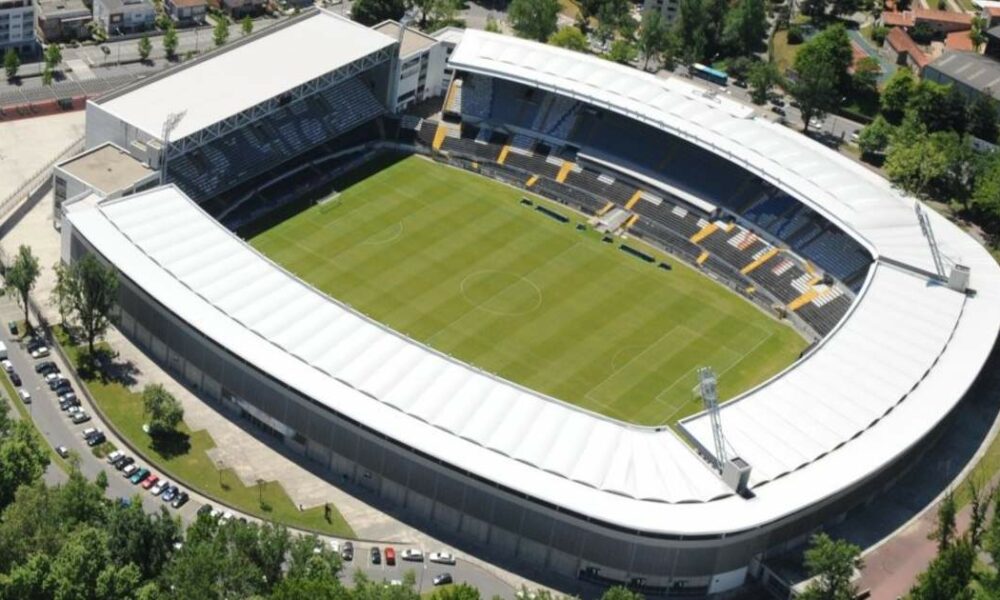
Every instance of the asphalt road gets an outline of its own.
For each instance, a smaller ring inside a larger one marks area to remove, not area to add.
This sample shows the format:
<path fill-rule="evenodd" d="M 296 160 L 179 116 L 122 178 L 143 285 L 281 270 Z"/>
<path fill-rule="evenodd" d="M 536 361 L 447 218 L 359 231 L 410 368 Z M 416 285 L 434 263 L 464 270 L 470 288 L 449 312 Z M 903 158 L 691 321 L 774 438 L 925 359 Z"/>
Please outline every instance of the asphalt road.
<path fill-rule="evenodd" d="M 83 440 L 82 431 L 90 427 L 101 429 L 115 446 L 127 452 L 127 447 L 102 422 L 81 391 L 79 383 L 54 350 L 49 357 L 36 360 L 31 358 L 25 349 L 8 331 L 7 322 L 23 319 L 23 311 L 11 297 L 0 297 L 0 338 L 8 348 L 8 357 L 22 381 L 22 388 L 30 392 L 29 414 L 51 447 L 63 445 L 79 457 L 79 467 L 82 473 L 92 480 L 103 470 L 108 474 L 109 487 L 106 492 L 107 497 L 139 499 L 146 511 L 153 514 L 167 504 L 140 487 L 132 484 L 102 458 L 97 458 Z M 468 561 L 460 554 L 451 549 L 423 548 L 424 554 L 442 550 L 457 555 L 457 565 L 440 565 L 427 562 L 408 562 L 397 559 L 396 565 L 371 564 L 370 547 L 377 545 L 384 556 L 385 545 L 356 542 L 354 561 L 345 561 L 342 579 L 349 584 L 357 570 L 362 570 L 374 580 L 402 580 L 407 570 L 414 570 L 418 587 L 422 592 L 431 589 L 434 576 L 446 572 L 452 574 L 455 582 L 466 582 L 480 589 L 483 596 L 513 598 L 515 589 L 488 570 Z M 55 395 L 34 368 L 37 363 L 45 360 L 55 361 L 65 376 L 69 377 L 86 412 L 92 416 L 91 420 L 75 426 L 60 409 Z M 197 509 L 210 501 L 189 490 L 192 500 L 180 509 L 167 508 L 171 513 L 179 516 L 184 524 L 189 524 L 197 518 Z M 52 485 L 65 480 L 58 467 L 51 464 L 45 480 Z M 235 518 L 257 519 L 231 510 Z M 156 474 L 157 469 L 137 459 L 136 463 L 148 467 Z M 323 543 L 330 543 L 334 538 L 322 537 Z M 394 546 L 397 554 L 406 547 Z"/>

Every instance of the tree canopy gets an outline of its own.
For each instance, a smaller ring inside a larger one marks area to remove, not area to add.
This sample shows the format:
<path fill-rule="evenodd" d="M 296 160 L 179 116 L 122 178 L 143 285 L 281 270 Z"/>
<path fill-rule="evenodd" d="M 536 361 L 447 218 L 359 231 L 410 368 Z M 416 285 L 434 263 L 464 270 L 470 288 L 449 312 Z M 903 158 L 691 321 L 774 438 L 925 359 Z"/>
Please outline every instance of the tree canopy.
<path fill-rule="evenodd" d="M 12 264 L 7 267 L 4 274 L 5 288 L 15 294 L 24 311 L 25 322 L 30 325 L 29 296 L 37 281 L 41 271 L 37 257 L 32 253 L 31 248 L 25 245 L 20 245 Z"/>
<path fill-rule="evenodd" d="M 544 42 L 556 31 L 557 17 L 560 7 L 558 0 L 511 0 L 507 13 L 509 23 L 518 36 Z"/>
<path fill-rule="evenodd" d="M 581 30 L 574 26 L 567 26 L 561 28 L 550 36 L 548 40 L 549 44 L 585 53 L 588 49 L 588 43 L 586 37 Z"/>
<path fill-rule="evenodd" d="M 864 566 L 860 556 L 862 548 L 842 540 L 834 540 L 823 532 L 812 537 L 809 548 L 805 553 L 805 564 L 808 574 L 814 579 L 798 598 L 805 600 L 854 600 L 858 591 L 851 581 L 855 570 Z"/>
<path fill-rule="evenodd" d="M 367 26 L 371 26 L 388 19 L 400 21 L 406 10 L 404 0 L 358 0 L 352 5 L 351 12 L 351 18 L 356 21 Z"/>
<path fill-rule="evenodd" d="M 113 266 L 104 266 L 90 253 L 68 266 L 60 265 L 57 269 L 57 283 L 53 290 L 53 304 L 59 307 L 65 318 L 82 330 L 86 339 L 89 353 L 93 354 L 95 340 L 104 333 L 110 324 L 110 316 L 117 299 L 118 283 L 117 274 Z"/>
<path fill-rule="evenodd" d="M 807 130 L 811 119 L 822 116 L 839 106 L 842 95 L 849 85 L 848 69 L 852 64 L 853 54 L 848 36 L 843 26 L 838 24 L 827 28 L 807 42 L 797 54 L 794 63 L 794 76 L 791 87 L 792 94 L 798 100 L 805 130 Z"/>
<path fill-rule="evenodd" d="M 143 389 L 141 394 L 143 403 L 144 414 L 149 420 L 150 433 L 154 435 L 168 434 L 175 431 L 183 419 L 183 409 L 179 401 L 161 384 L 148 384 Z"/>

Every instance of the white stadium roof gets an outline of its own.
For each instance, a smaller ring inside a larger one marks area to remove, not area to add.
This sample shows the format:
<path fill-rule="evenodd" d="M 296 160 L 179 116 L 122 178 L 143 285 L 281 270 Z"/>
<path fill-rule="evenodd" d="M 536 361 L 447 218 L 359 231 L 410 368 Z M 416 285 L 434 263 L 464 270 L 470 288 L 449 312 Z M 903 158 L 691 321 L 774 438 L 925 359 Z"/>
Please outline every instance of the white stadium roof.
<path fill-rule="evenodd" d="M 209 55 L 204 59 L 171 71 L 160 77 L 99 103 L 103 109 L 156 139 L 160 138 L 164 122 L 171 113 L 185 112 L 184 116 L 171 135 L 172 140 L 178 140 L 234 115 L 395 43 L 394 39 L 335 14 L 321 10 L 284 25 L 277 25 L 246 43 L 239 43 Z"/>
<path fill-rule="evenodd" d="M 823 342 L 785 372 L 723 407 L 722 418 L 731 452 L 751 463 L 754 499 L 735 497 L 706 464 L 669 429 L 647 429 L 610 420 L 527 390 L 446 357 L 386 329 L 305 285 L 225 230 L 172 186 L 116 200 L 69 204 L 68 219 L 104 257 L 176 315 L 240 357 L 310 397 L 405 444 L 508 487 L 596 519 L 639 531 L 687 535 L 727 533 L 757 527 L 802 510 L 877 473 L 928 433 L 954 407 L 977 376 L 1000 330 L 1000 268 L 980 245 L 935 212 L 928 214 L 944 256 L 971 267 L 973 294 L 963 296 L 893 261 L 933 271 L 930 252 L 914 212 L 914 203 L 861 166 L 794 132 L 760 119 L 734 102 L 706 98 L 684 81 L 664 80 L 597 59 L 515 39 L 468 31 L 453 55 L 454 66 L 558 90 L 624 112 L 711 148 L 759 172 L 832 219 L 866 245 L 878 259 L 848 316 Z M 706 448 L 713 447 L 705 417 L 686 420 L 684 427 Z"/>

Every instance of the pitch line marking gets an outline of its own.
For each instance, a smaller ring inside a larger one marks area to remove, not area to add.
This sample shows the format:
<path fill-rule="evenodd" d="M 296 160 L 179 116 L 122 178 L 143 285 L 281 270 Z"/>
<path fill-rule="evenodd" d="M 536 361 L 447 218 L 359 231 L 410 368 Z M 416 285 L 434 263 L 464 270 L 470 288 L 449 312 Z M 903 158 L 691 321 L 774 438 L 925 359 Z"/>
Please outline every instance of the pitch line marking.
<path fill-rule="evenodd" d="M 462 297 L 476 309 L 501 316 L 517 316 L 527 314 L 539 309 L 543 301 L 543 294 L 539 286 L 526 277 L 507 271 L 492 269 L 484 269 L 467 274 L 461 281 L 459 286 Z M 524 282 L 530 285 L 534 292 L 536 300 L 533 306 L 527 309 L 514 311 L 506 311 L 488 308 L 485 305 L 514 286 L 519 282 Z M 482 275 L 490 274 L 508 275 L 516 278 L 511 283 L 506 285 L 486 299 L 480 302 L 474 301 L 465 288 L 470 279 Z"/>

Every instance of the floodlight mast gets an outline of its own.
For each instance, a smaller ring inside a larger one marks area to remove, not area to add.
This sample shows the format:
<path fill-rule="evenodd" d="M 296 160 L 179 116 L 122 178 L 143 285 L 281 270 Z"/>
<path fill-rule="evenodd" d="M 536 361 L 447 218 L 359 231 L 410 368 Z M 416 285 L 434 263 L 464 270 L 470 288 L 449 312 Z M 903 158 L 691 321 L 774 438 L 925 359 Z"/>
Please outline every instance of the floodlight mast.
<path fill-rule="evenodd" d="M 717 378 L 712 367 L 703 367 L 698 369 L 699 383 L 699 389 L 705 409 L 709 414 L 715 449 L 716 468 L 721 472 L 727 461 L 727 457 L 717 393 Z"/>
<path fill-rule="evenodd" d="M 160 185 L 164 185 L 166 181 L 170 150 L 170 136 L 173 130 L 175 129 L 186 114 L 186 110 L 175 113 L 170 113 L 164 121 L 162 129 L 161 137 L 163 152 L 160 168 Z"/>

